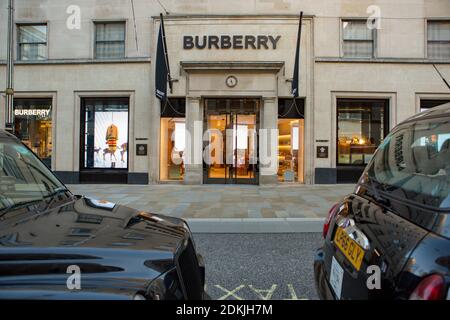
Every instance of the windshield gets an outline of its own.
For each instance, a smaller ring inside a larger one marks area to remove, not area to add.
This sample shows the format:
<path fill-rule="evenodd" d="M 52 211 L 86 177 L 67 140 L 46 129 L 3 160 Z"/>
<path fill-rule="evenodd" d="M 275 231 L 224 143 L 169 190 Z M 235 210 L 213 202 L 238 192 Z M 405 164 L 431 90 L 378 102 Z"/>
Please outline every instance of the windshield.
<path fill-rule="evenodd" d="M 44 164 L 27 148 L 21 144 L 10 139 L 0 138 L 0 211 L 44 199 L 62 190 L 66 190 L 63 184 L 59 182 Z"/>
<path fill-rule="evenodd" d="M 450 209 L 450 120 L 446 118 L 420 121 L 413 124 L 407 124 L 388 136 L 377 151 L 372 161 L 366 170 L 367 175 L 377 188 L 387 195 L 403 198 L 430 207 L 444 209 Z"/>

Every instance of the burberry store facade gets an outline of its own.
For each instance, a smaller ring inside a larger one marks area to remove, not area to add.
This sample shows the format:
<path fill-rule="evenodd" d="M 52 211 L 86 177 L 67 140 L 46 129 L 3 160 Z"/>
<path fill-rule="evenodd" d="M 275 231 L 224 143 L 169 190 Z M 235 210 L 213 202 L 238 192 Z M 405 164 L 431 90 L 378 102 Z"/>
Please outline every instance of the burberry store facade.
<path fill-rule="evenodd" d="M 194 184 L 327 184 L 355 182 L 383 139 L 396 124 L 422 110 L 450 101 L 450 93 L 436 70 L 450 80 L 450 9 L 444 2 L 423 0 L 407 5 L 411 15 L 405 15 L 404 7 L 382 2 L 381 28 L 368 28 L 366 11 L 373 1 L 334 1 L 337 6 L 329 6 L 330 0 L 307 2 L 290 0 L 245 2 L 233 0 L 224 8 L 215 1 L 164 1 L 173 10 L 164 18 L 168 57 L 173 87 L 162 105 L 155 95 L 155 73 L 160 7 L 135 0 L 135 21 L 127 1 L 113 0 L 103 5 L 88 4 L 81 9 L 80 27 L 68 28 L 70 0 L 57 1 L 51 9 L 41 1 L 16 0 L 15 17 L 15 134 L 26 144 L 66 183 L 118 183 L 141 184 L 169 183 Z M 299 95 L 293 100 L 291 93 L 300 10 L 304 11 L 299 62 Z M 0 50 L 0 75 L 6 75 L 6 51 Z M 0 127 L 4 125 L 4 91 L 0 91 L 1 100 Z M 6 23 L 0 25 L 0 43 L 6 43 Z M 0 76 L 0 90 L 6 87 L 5 76 Z M 1 10 L 0 21 L 6 21 L 7 10 Z"/>
<path fill-rule="evenodd" d="M 167 103 L 161 105 L 159 114 L 153 118 L 161 120 L 152 126 L 161 130 L 153 132 L 159 136 L 160 146 L 154 153 L 160 155 L 152 160 L 152 167 L 159 167 L 157 180 L 161 182 L 182 180 L 187 184 L 261 184 L 282 182 L 305 183 L 312 174 L 311 160 L 306 157 L 310 152 L 310 135 L 311 124 L 308 120 L 312 90 L 311 78 L 306 75 L 312 73 L 311 30 L 311 18 L 306 17 L 303 21 L 303 27 L 300 86 L 299 98 L 293 100 L 290 93 L 298 28 L 298 17 L 254 17 L 244 18 L 228 17 L 170 18 L 164 21 L 171 72 L 174 79 L 173 90 Z M 154 30 L 158 30 L 159 20 L 155 20 Z M 154 105 L 158 107 L 159 101 L 154 99 Z M 268 161 L 263 162 L 263 151 Z"/>

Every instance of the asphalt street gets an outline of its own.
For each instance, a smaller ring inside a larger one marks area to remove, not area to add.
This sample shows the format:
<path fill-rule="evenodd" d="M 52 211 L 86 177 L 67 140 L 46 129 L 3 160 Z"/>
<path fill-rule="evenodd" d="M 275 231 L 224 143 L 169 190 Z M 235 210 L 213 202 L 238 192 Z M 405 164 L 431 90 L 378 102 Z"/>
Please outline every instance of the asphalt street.
<path fill-rule="evenodd" d="M 212 299 L 272 300 L 287 299 L 318 299 L 314 288 L 313 267 L 313 259 L 315 251 L 321 244 L 322 240 L 321 233 L 293 233 L 291 234 L 195 234 L 194 238 L 198 251 L 204 256 L 206 267 L 206 290 Z"/>

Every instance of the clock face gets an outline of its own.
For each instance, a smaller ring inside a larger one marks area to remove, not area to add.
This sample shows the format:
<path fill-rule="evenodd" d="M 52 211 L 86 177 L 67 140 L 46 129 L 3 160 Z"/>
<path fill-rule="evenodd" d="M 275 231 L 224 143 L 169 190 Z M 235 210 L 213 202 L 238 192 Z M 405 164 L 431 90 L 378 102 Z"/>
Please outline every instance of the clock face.
<path fill-rule="evenodd" d="M 236 86 L 238 81 L 237 82 L 237 78 L 234 76 L 228 76 L 226 79 L 226 85 L 231 88 Z"/>

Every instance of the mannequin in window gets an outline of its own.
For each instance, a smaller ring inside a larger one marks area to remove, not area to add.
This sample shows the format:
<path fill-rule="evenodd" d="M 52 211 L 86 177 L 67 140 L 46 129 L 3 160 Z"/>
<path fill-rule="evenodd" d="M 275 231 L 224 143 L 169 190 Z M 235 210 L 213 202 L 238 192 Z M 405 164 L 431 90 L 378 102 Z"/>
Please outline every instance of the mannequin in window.
<path fill-rule="evenodd" d="M 116 149 L 117 151 L 118 131 L 118 127 L 113 124 L 112 124 L 107 128 L 106 133 L 106 142 L 108 146 L 108 152 L 110 156 L 111 163 L 113 163 L 112 159 L 114 156 L 115 161 L 117 161 L 117 159 L 115 155 Z"/>
<path fill-rule="evenodd" d="M 127 143 L 123 143 L 120 148 L 121 148 L 120 153 L 121 157 L 121 161 L 124 163 L 125 162 L 124 157 L 124 155 L 127 151 Z"/>

